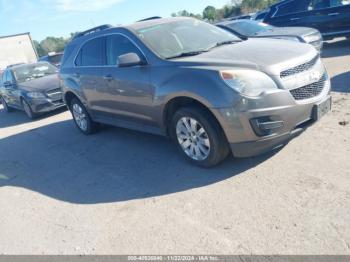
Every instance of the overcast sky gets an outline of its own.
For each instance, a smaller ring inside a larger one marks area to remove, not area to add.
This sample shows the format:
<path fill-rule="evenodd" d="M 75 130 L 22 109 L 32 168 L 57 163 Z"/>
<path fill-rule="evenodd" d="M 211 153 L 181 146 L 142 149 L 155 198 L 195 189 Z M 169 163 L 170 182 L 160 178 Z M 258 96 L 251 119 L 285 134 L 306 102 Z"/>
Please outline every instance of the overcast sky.
<path fill-rule="evenodd" d="M 171 13 L 185 9 L 194 13 L 201 13 L 206 6 L 212 5 L 218 8 L 230 2 L 230 0 L 0 0 L 0 36 L 15 34 L 26 32 L 31 32 L 33 39 L 41 40 L 48 36 L 63 36 L 67 37 L 72 32 L 80 31 L 103 24 L 127 24 L 151 16 L 159 16 L 166 17 L 171 15 Z"/>

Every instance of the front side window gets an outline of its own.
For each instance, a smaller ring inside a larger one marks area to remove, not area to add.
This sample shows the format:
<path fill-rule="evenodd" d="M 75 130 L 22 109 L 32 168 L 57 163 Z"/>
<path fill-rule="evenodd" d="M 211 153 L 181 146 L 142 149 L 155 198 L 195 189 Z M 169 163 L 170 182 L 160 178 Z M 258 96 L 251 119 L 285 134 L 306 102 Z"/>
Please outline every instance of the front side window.
<path fill-rule="evenodd" d="M 46 62 L 41 62 L 43 63 L 39 63 L 33 64 L 20 66 L 13 69 L 13 71 L 15 78 L 18 83 L 21 83 L 29 81 L 46 76 L 58 73 L 58 69 L 54 66 Z M 12 79 L 12 76 L 9 70 L 8 72 L 7 81 L 9 81 L 8 78 L 10 75 Z M 12 80 L 10 81 L 13 82 Z"/>
<path fill-rule="evenodd" d="M 6 82 L 11 83 L 13 83 L 13 79 L 12 74 L 10 70 L 9 69 L 6 73 Z"/>
<path fill-rule="evenodd" d="M 112 66 L 117 65 L 117 61 L 119 56 L 124 55 L 130 53 L 135 53 L 139 55 L 140 57 L 144 57 L 140 51 L 129 39 L 124 36 L 116 34 L 117 35 L 111 35 L 106 38 L 106 43 L 107 61 L 107 65 Z"/>
<path fill-rule="evenodd" d="M 328 8 L 330 7 L 330 0 L 312 0 L 309 7 L 309 10 L 318 10 Z"/>
<path fill-rule="evenodd" d="M 141 28 L 137 29 L 137 36 L 159 56 L 166 59 L 168 58 L 175 57 L 184 53 L 197 52 L 209 49 L 218 43 L 228 41 L 241 41 L 239 38 L 228 32 L 220 28 L 198 20 L 192 19 L 185 19 L 187 20 L 176 21 L 168 23 L 155 25 L 155 26 Z"/>
<path fill-rule="evenodd" d="M 90 41 L 85 44 L 80 51 L 76 61 L 76 65 L 81 66 L 100 66 L 104 65 L 104 38 L 100 37 L 102 38 L 97 38 Z"/>

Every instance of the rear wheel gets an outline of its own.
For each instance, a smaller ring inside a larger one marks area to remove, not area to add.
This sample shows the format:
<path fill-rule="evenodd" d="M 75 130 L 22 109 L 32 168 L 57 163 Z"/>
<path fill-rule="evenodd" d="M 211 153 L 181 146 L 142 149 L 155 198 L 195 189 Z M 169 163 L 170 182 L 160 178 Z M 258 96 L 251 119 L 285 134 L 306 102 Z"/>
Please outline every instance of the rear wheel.
<path fill-rule="evenodd" d="M 25 112 L 28 117 L 28 118 L 33 119 L 37 116 L 35 114 L 32 110 L 29 104 L 26 100 L 22 99 L 22 106 Z"/>
<path fill-rule="evenodd" d="M 96 132 L 98 127 L 98 124 L 92 120 L 84 105 L 76 98 L 73 98 L 70 107 L 71 114 L 72 112 L 73 118 L 75 123 L 78 128 L 83 134 L 88 135 L 92 134 Z"/>
<path fill-rule="evenodd" d="M 171 125 L 171 134 L 180 151 L 188 160 L 196 165 L 207 168 L 215 166 L 222 162 L 229 154 L 229 148 L 224 133 L 214 117 L 205 110 L 195 107 L 188 107 L 178 110 L 174 116 Z"/>
<path fill-rule="evenodd" d="M 1 102 L 3 106 L 5 112 L 8 113 L 13 111 L 12 108 L 10 108 L 3 97 L 1 97 Z"/>

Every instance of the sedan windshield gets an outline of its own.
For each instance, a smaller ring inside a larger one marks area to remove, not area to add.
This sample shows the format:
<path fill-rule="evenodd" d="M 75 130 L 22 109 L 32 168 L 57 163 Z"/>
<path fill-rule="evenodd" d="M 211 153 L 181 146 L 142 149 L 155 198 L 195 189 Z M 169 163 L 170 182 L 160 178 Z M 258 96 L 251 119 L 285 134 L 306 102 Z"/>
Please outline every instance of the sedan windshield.
<path fill-rule="evenodd" d="M 230 24 L 225 25 L 243 36 L 253 36 L 259 33 L 268 31 L 273 29 L 273 27 L 267 24 L 260 22 L 249 20 L 246 20 L 242 21 L 237 21 Z"/>
<path fill-rule="evenodd" d="M 13 71 L 14 75 L 18 83 L 21 83 L 29 81 L 49 75 L 58 73 L 58 69 L 52 65 L 48 63 L 37 63 L 35 64 L 24 65 L 14 68 Z"/>
<path fill-rule="evenodd" d="M 166 59 L 174 58 L 184 56 L 190 56 L 199 54 L 208 51 L 212 48 L 225 44 L 231 44 L 234 42 L 241 41 L 240 39 L 224 30 L 204 22 L 193 19 L 176 21 L 143 28 L 137 30 L 138 37 L 147 45 L 159 56 Z"/>

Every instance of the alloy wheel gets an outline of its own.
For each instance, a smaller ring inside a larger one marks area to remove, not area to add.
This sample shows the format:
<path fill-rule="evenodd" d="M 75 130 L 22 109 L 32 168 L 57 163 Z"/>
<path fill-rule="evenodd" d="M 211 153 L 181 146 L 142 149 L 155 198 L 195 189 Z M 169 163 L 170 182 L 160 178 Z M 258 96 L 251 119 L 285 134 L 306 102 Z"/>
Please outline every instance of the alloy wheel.
<path fill-rule="evenodd" d="M 189 117 L 184 117 L 178 120 L 176 130 L 177 138 L 180 145 L 183 151 L 192 159 L 198 161 L 202 161 L 208 158 L 210 154 L 211 145 L 210 144 L 210 140 L 207 132 L 204 128 L 198 121 L 193 118 Z"/>
<path fill-rule="evenodd" d="M 78 126 L 82 131 L 87 131 L 88 127 L 88 123 L 87 116 L 84 111 L 82 107 L 78 104 L 74 103 L 72 108 L 73 114 L 74 119 Z"/>

